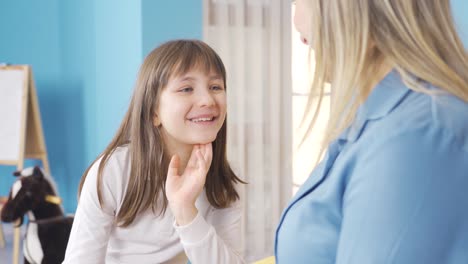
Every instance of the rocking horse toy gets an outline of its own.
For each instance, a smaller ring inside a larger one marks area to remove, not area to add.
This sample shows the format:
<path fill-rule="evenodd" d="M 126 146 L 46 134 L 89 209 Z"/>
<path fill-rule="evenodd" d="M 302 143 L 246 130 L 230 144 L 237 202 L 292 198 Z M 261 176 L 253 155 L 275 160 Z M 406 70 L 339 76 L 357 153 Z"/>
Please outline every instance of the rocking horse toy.
<path fill-rule="evenodd" d="M 73 221 L 73 217 L 65 216 L 61 204 L 61 199 L 57 195 L 52 178 L 43 172 L 38 166 L 15 172 L 14 174 L 18 179 L 14 183 L 10 191 L 8 199 L 1 212 L 1 220 L 4 222 L 12 222 L 19 218 L 19 226 L 23 225 L 24 215 L 28 215 L 29 221 L 23 243 L 24 263 L 51 264 L 60 263 L 63 261 Z"/>

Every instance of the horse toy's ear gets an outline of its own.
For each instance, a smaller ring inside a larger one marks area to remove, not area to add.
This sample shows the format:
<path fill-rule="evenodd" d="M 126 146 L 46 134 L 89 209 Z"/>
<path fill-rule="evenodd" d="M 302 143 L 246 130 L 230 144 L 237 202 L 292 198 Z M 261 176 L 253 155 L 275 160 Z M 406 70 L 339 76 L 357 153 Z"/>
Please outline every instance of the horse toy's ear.
<path fill-rule="evenodd" d="M 44 176 L 42 171 L 39 166 L 34 166 L 33 168 L 29 167 L 20 171 L 16 171 L 12 174 L 16 177 L 23 176 L 33 176 L 43 178 Z"/>
<path fill-rule="evenodd" d="M 43 178 L 44 175 L 43 175 L 42 171 L 39 166 L 35 166 L 33 170 L 33 175 L 34 177 L 38 177 Z"/>

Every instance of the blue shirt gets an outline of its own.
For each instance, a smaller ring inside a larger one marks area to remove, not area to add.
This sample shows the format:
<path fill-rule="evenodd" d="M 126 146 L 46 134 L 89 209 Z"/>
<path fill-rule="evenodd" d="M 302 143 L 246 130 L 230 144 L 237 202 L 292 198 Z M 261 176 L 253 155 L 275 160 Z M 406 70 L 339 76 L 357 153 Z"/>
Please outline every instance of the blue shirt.
<path fill-rule="evenodd" d="M 339 138 L 330 144 L 324 160 L 320 163 L 300 189 L 283 213 L 276 233 L 275 252 L 277 264 L 319 264 L 323 263 L 374 264 L 396 263 L 401 264 L 415 264 L 468 263 L 468 104 L 449 94 L 430 95 L 412 91 L 403 83 L 398 73 L 394 70 L 376 86 L 364 104 L 359 108 L 354 122 Z M 437 92 L 441 90 L 428 85 L 429 90 Z"/>

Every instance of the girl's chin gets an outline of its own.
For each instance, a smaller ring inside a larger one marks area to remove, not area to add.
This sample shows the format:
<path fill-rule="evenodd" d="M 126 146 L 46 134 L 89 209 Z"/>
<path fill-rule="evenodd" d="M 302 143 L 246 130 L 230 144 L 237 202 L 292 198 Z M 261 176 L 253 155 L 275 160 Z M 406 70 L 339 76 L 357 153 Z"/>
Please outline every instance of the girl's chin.
<path fill-rule="evenodd" d="M 201 145 L 208 144 L 214 142 L 215 138 L 214 139 L 210 139 L 198 140 L 194 141 L 193 145 Z"/>
<path fill-rule="evenodd" d="M 188 144 L 193 145 L 201 145 L 211 143 L 215 141 L 216 137 L 217 136 L 210 137 L 206 137 L 207 136 L 203 137 L 197 137 L 191 138 L 190 140 L 184 141 Z"/>

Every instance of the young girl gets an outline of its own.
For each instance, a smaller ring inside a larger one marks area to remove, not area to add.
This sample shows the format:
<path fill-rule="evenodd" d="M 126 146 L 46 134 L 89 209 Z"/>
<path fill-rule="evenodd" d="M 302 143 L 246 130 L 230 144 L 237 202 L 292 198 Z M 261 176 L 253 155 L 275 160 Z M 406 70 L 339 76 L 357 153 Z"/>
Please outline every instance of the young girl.
<path fill-rule="evenodd" d="M 226 158 L 226 75 L 224 66 L 218 55 L 204 42 L 193 40 L 179 40 L 165 43 L 151 52 L 146 58 L 140 70 L 133 96 L 129 108 L 115 137 L 106 149 L 84 174 L 79 187 L 80 198 L 65 257 L 64 263 L 186 263 L 189 259 L 192 264 L 223 263 L 243 263 L 240 252 L 241 212 L 235 187 L 236 183 L 242 182 L 232 171 Z"/>
<path fill-rule="evenodd" d="M 468 55 L 456 31 L 452 20 L 449 0 L 296 0 L 295 24 L 304 42 L 314 50 L 316 63 L 311 94 L 312 98 L 324 94 L 324 82 L 330 83 L 332 104 L 328 128 L 325 134 L 327 154 L 298 192 L 284 212 L 276 233 L 275 255 L 278 264 L 326 263 L 347 264 L 387 263 L 410 264 L 449 264 L 468 263 Z"/>

